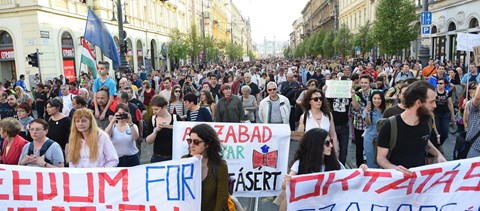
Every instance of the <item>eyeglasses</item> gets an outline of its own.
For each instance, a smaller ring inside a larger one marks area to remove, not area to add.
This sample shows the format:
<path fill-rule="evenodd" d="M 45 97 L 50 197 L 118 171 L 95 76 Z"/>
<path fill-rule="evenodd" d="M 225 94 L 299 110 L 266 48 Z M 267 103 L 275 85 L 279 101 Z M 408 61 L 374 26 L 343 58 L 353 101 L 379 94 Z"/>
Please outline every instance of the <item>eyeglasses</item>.
<path fill-rule="evenodd" d="M 268 91 L 276 91 L 277 89 L 278 88 L 274 88 L 272 89 L 268 89 Z"/>
<path fill-rule="evenodd" d="M 31 133 L 35 132 L 39 132 L 45 130 L 42 128 L 29 128 L 29 130 Z"/>
<path fill-rule="evenodd" d="M 314 98 L 310 98 L 310 100 L 315 100 L 313 101 L 317 102 L 320 101 L 318 100 L 323 101 L 324 98 L 322 97 L 312 97 Z"/>
<path fill-rule="evenodd" d="M 24 110 L 17 110 L 17 112 L 27 112 Z"/>
<path fill-rule="evenodd" d="M 333 146 L 333 139 L 328 139 L 330 140 L 325 140 L 324 145 L 327 147 Z"/>
<path fill-rule="evenodd" d="M 444 83 L 436 83 L 439 85 L 444 85 Z"/>
<path fill-rule="evenodd" d="M 191 145 L 193 141 L 193 144 L 197 146 L 201 143 L 204 142 L 204 141 L 196 139 L 192 139 L 189 138 L 187 139 L 186 140 L 189 145 Z"/>

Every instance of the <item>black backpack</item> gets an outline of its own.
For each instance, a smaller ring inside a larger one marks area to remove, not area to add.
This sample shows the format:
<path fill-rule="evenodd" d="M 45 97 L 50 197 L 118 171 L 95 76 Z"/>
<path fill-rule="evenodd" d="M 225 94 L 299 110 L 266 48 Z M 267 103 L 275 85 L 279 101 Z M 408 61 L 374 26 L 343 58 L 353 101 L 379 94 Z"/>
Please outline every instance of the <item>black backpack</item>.
<path fill-rule="evenodd" d="M 55 142 L 47 138 L 47 140 L 43 145 L 39 151 L 39 156 L 43 156 L 50 147 L 50 146 Z M 27 155 L 31 155 L 34 154 L 34 145 L 32 141 L 29 146 Z M 45 162 L 49 163 L 49 164 L 53 165 L 52 161 L 51 161 L 45 157 Z"/>

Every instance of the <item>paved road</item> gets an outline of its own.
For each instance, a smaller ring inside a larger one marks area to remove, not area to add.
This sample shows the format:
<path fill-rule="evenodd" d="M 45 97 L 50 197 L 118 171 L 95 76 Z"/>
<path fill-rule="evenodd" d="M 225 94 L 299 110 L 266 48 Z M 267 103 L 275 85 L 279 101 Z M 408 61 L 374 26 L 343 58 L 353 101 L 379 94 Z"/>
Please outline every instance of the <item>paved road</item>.
<path fill-rule="evenodd" d="M 277 205 L 273 204 L 274 197 L 265 197 L 263 198 L 259 198 L 258 210 L 267 211 L 274 211 L 278 210 Z M 449 138 L 445 142 L 443 146 L 444 151 L 444 155 L 448 161 L 453 159 L 453 152 L 455 141 L 455 136 L 450 134 Z M 153 145 L 148 145 L 144 142 L 141 148 L 141 163 L 148 163 L 152 154 Z M 355 163 L 355 146 L 350 140 L 349 147 L 347 157 L 347 168 L 354 168 Z M 254 211 L 254 198 L 239 198 L 240 202 L 246 211 Z M 289 164 L 292 159 L 296 150 L 297 150 L 299 145 L 298 141 L 291 141 L 290 143 Z"/>

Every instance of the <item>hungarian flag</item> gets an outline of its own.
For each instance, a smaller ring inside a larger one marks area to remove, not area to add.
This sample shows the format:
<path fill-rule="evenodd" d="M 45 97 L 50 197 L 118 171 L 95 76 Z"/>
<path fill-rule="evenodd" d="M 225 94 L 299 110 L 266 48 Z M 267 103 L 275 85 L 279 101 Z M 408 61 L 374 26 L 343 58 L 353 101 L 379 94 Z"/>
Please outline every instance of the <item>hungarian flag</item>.
<path fill-rule="evenodd" d="M 94 79 L 97 78 L 97 69 L 94 55 L 85 39 L 83 39 L 82 46 L 83 46 L 82 51 L 81 60 L 81 64 L 83 64 L 87 66 L 92 72 Z M 88 71 L 89 70 L 85 71 L 88 72 Z"/>

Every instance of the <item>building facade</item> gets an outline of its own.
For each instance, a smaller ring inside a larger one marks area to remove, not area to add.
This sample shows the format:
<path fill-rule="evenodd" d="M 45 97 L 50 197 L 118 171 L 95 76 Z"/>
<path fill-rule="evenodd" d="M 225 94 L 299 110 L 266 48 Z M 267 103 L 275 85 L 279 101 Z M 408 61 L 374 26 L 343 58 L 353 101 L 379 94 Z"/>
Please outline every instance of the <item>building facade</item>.
<path fill-rule="evenodd" d="M 5 0 L 0 2 L 0 56 L 0 81 L 9 80 L 23 74 L 30 76 L 39 73 L 39 69 L 30 66 L 24 58 L 29 54 L 35 52 L 37 48 L 41 54 L 39 58 L 42 78 L 44 80 L 63 75 L 70 78 L 77 76 L 80 71 L 81 43 L 85 28 L 89 5 L 105 24 L 117 42 L 118 48 L 118 26 L 115 1 L 87 1 L 83 3 L 79 1 L 61 0 L 47 1 L 25 0 Z M 128 48 L 127 57 L 132 70 L 137 71 L 142 66 L 153 69 L 163 69 L 166 62 L 165 44 L 168 40 L 168 35 L 173 28 L 186 32 L 188 24 L 186 6 L 186 0 L 156 1 L 138 0 L 134 3 L 130 1 L 123 5 L 125 22 L 124 29 L 127 33 L 127 44 Z M 99 49 L 94 49 L 97 60 L 109 60 L 102 56 Z"/>
<path fill-rule="evenodd" d="M 368 22 L 373 23 L 375 16 L 375 9 L 378 1 L 366 0 L 339 0 L 339 24 L 340 26 L 344 25 L 348 27 L 351 33 L 355 34 L 359 32 L 359 28 L 363 26 Z"/>
<path fill-rule="evenodd" d="M 443 1 L 436 1 L 435 4 L 430 4 L 429 9 L 432 13 L 431 38 L 430 51 L 431 57 L 442 61 L 453 61 L 465 65 L 467 57 L 473 58 L 473 52 L 457 51 L 456 47 L 457 43 L 457 33 L 467 33 L 478 34 L 480 31 L 479 23 L 480 13 L 478 9 L 480 6 L 480 1 L 476 0 L 445 0 Z"/>

